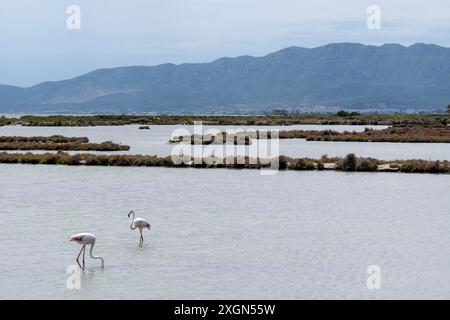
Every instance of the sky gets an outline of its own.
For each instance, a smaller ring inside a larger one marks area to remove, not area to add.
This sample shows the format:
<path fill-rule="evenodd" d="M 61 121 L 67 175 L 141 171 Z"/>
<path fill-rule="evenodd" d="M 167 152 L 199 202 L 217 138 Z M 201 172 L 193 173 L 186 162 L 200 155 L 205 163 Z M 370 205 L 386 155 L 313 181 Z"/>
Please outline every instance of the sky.
<path fill-rule="evenodd" d="M 40 82 L 67 79 L 101 68 L 135 65 L 155 65 L 163 63 L 208 62 L 224 56 L 231 57 L 243 55 L 262 56 L 290 46 L 313 47 L 335 42 L 354 42 L 376 45 L 387 43 L 399 43 L 407 46 L 418 42 L 435 44 L 450 47 L 450 1 L 446 0 L 311 0 L 90 0 L 0 0 L 0 84 L 30 86 Z M 371 5 L 377 5 L 381 11 L 380 29 L 369 30 L 367 26 L 367 8 Z M 80 9 L 80 29 L 67 29 L 67 21 L 71 15 L 66 12 L 69 5 L 77 5 Z"/>

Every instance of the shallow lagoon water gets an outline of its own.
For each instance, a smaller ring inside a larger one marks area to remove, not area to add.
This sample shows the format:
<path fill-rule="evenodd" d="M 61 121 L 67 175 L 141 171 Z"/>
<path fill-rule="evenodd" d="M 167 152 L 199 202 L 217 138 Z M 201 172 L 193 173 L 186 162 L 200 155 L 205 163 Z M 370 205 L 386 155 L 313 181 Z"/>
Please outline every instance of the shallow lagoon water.
<path fill-rule="evenodd" d="M 0 266 L 0 298 L 123 299 L 273 299 L 360 298 L 365 299 L 450 298 L 450 199 L 447 194 L 450 179 L 445 175 L 321 172 L 280 172 L 274 176 L 261 176 L 257 170 L 77 167 L 50 166 L 0 165 L 0 205 L 2 244 Z M 132 146 L 129 154 L 149 154 L 168 155 L 173 147 L 166 143 L 174 129 L 187 126 L 152 126 L 151 130 L 138 130 L 137 126 L 109 127 L 8 127 L 0 127 L 0 135 L 46 135 L 87 136 L 94 142 L 111 140 Z M 443 144 L 420 144 L 307 142 L 303 140 L 281 140 L 280 153 L 291 156 L 345 155 L 350 152 L 382 159 L 450 159 L 450 148 Z M 83 231 L 96 233 L 98 239 L 94 254 L 104 255 L 106 268 L 102 270 L 98 262 L 87 258 L 87 270 L 81 274 L 82 290 L 68 290 L 66 269 L 73 264 L 80 247 L 66 240 L 70 235 Z M 144 232 L 144 247 L 138 247 L 139 232 L 130 230 L 127 214 L 130 209 L 151 221 L 154 230 Z M 368 290 L 366 268 L 378 264 L 382 273 L 382 290 Z M 283 129 L 362 131 L 365 127 L 345 126 L 293 126 L 276 128 Z"/>
<path fill-rule="evenodd" d="M 276 299 L 359 298 L 363 299 L 450 298 L 450 199 L 448 195 L 449 177 L 444 175 L 322 172 L 281 172 L 273 176 L 261 176 L 258 170 L 89 167 L 0 165 L 0 205 L 2 245 L 0 264 L 0 298 L 123 299 Z M 94 253 L 105 257 L 105 268 L 101 270 L 99 262 L 87 258 L 87 270 L 82 275 L 81 290 L 68 290 L 66 268 L 73 264 L 80 247 L 67 240 L 70 235 L 83 231 L 93 232 L 98 238 Z M 129 230 L 128 210 L 133 209 L 152 223 L 154 229 L 145 231 L 143 248 L 138 246 L 139 232 Z M 376 264 L 382 269 L 381 290 L 370 290 L 366 288 L 367 266 Z"/>
<path fill-rule="evenodd" d="M 118 154 L 140 154 L 164 156 L 170 155 L 174 146 L 169 144 L 168 142 L 174 131 L 181 128 L 193 132 L 193 126 L 172 126 L 152 126 L 150 130 L 138 130 L 139 126 L 97 127 L 32 127 L 10 126 L 0 127 L 0 135 L 9 136 L 61 135 L 70 136 L 86 136 L 93 142 L 112 141 L 132 146 L 128 152 L 90 152 L 88 153 Z M 286 139 L 280 141 L 280 154 L 293 157 L 304 157 L 319 158 L 323 155 L 334 156 L 344 156 L 350 153 L 354 153 L 359 156 L 370 157 L 386 160 L 421 159 L 430 160 L 450 160 L 450 145 L 439 143 L 381 143 L 351 142 L 312 142 L 301 139 Z M 382 126 L 330 126 L 296 125 L 297 126 L 274 127 L 260 127 L 260 129 L 298 130 L 324 130 L 329 129 L 337 131 L 362 131 L 367 127 L 379 129 L 386 128 Z M 203 129 L 214 128 L 219 130 L 232 129 L 245 129 L 246 127 L 225 126 L 221 127 L 207 127 Z M 221 146 L 217 146 L 215 156 L 222 156 Z M 231 153 L 234 146 L 228 145 L 225 149 Z M 267 140 L 259 140 L 263 145 Z M 35 151 L 35 153 L 42 153 L 42 151 Z M 238 151 L 237 154 L 245 154 Z"/>

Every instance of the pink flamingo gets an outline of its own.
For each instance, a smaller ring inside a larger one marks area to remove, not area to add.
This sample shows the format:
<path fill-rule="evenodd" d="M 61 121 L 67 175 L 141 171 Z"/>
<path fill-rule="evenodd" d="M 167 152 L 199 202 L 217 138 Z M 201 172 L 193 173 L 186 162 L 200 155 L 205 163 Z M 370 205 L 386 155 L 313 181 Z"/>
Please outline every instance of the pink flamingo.
<path fill-rule="evenodd" d="M 150 230 L 151 228 L 151 224 L 144 219 L 140 218 L 135 218 L 135 214 L 133 210 L 131 210 L 128 215 L 128 217 L 133 216 L 133 219 L 131 223 L 130 228 L 132 230 L 136 230 L 134 229 L 138 228 L 140 232 L 140 238 L 139 242 L 141 245 L 144 241 L 142 233 L 143 229 L 146 228 Z"/>
<path fill-rule="evenodd" d="M 78 255 L 76 260 L 80 268 L 84 270 L 85 266 L 85 249 L 86 245 L 90 245 L 90 251 L 89 253 L 91 258 L 96 259 L 100 259 L 102 264 L 102 268 L 104 268 L 104 259 L 100 256 L 94 256 L 92 252 L 93 252 L 93 248 L 95 244 L 96 239 L 95 235 L 94 235 L 90 233 L 81 233 L 74 235 L 69 238 L 70 241 L 74 241 L 79 244 L 83 246 L 82 247 L 79 254 Z M 83 252 L 83 266 L 80 265 L 79 259 L 82 252 Z"/>

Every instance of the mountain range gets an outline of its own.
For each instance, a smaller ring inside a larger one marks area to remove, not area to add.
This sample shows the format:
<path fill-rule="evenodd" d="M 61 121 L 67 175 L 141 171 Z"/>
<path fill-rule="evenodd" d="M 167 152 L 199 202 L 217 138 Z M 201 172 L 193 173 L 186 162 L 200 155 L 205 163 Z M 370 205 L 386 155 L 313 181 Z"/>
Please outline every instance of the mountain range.
<path fill-rule="evenodd" d="M 155 66 L 136 66 L 101 69 L 68 80 L 45 82 L 26 88 L 4 85 L 0 85 L 0 112 L 120 112 L 186 113 L 207 111 L 233 112 L 237 110 L 248 110 L 256 113 L 278 108 L 312 108 L 316 107 L 329 108 L 385 110 L 389 109 L 444 110 L 450 102 L 450 48 L 429 44 L 415 44 L 407 47 L 397 44 L 388 44 L 377 46 L 348 43 L 337 43 L 314 48 L 290 47 L 261 57 L 243 56 L 232 58 L 222 58 L 209 63 L 164 64 Z"/>

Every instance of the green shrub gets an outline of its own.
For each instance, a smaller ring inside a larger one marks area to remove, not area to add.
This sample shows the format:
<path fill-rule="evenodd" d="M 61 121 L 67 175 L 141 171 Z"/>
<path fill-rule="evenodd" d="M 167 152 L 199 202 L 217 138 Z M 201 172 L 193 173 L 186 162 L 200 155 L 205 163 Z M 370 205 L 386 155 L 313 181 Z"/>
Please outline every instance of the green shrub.
<path fill-rule="evenodd" d="M 306 168 L 306 161 L 303 159 L 296 159 L 293 164 L 293 170 L 305 170 Z"/>
<path fill-rule="evenodd" d="M 342 170 L 345 171 L 354 171 L 356 170 L 357 160 L 355 154 L 348 154 L 344 159 L 342 163 Z"/>
<path fill-rule="evenodd" d="M 280 170 L 284 170 L 288 169 L 289 162 L 289 158 L 285 156 L 279 156 L 279 168 Z"/>

